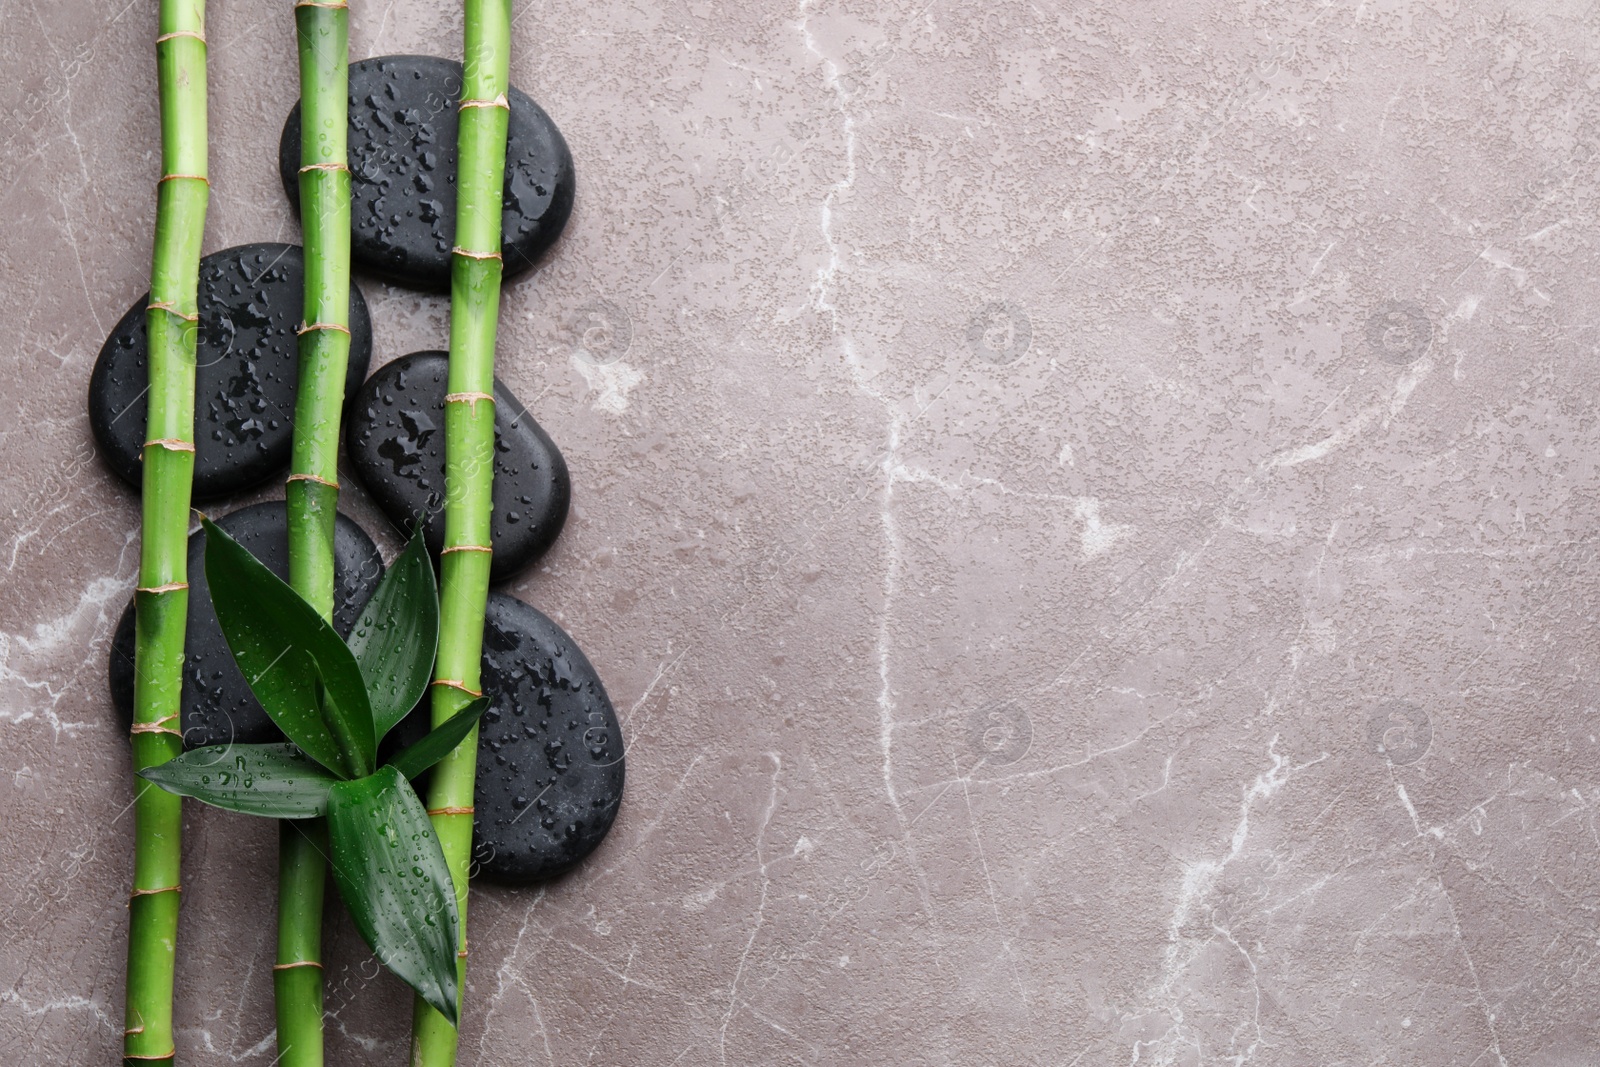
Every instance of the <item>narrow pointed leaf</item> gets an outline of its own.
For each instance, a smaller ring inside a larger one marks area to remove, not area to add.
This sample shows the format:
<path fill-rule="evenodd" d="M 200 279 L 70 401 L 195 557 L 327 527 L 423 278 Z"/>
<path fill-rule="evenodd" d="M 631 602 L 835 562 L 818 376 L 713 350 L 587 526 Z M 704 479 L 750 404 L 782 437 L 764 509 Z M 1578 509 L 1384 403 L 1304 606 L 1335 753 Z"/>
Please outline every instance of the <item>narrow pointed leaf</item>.
<path fill-rule="evenodd" d="M 257 700 L 286 736 L 307 754 L 334 772 L 351 777 L 363 775 L 374 765 L 376 743 L 363 677 L 353 655 L 331 626 L 290 587 L 211 521 L 201 520 L 206 532 L 205 569 L 215 612 L 233 655 Z M 319 698 L 319 681 L 335 699 L 323 703 Z"/>
<path fill-rule="evenodd" d="M 159 766 L 143 769 L 139 775 L 170 793 L 191 797 L 226 810 L 289 820 L 324 815 L 328 807 L 329 789 L 340 780 L 290 744 L 271 744 L 210 746 L 191 750 Z"/>
<path fill-rule="evenodd" d="M 435 728 L 422 738 L 395 755 L 388 763 L 408 779 L 414 779 L 453 751 L 469 734 L 489 707 L 493 699 L 486 696 L 476 699 L 443 724 Z"/>
<path fill-rule="evenodd" d="M 347 641 L 360 667 L 370 701 L 375 735 L 379 741 L 418 703 L 431 678 L 439 630 L 439 606 L 433 569 L 420 530 L 387 571 Z"/>
<path fill-rule="evenodd" d="M 385 766 L 369 777 L 333 784 L 327 812 L 333 874 L 340 893 L 360 933 L 383 963 L 453 1024 L 457 1018 L 458 985 L 457 974 L 458 915 L 451 875 L 426 811 L 411 786 L 393 766 Z"/>
<path fill-rule="evenodd" d="M 371 717 L 364 690 L 354 695 L 358 698 L 356 709 L 347 713 L 337 694 L 349 691 L 343 687 L 329 686 L 317 662 L 318 675 L 322 685 L 320 692 L 323 721 L 333 735 L 352 770 L 350 777 L 360 777 L 371 773 L 376 764 L 375 735 L 370 733 Z M 358 759 L 352 759 L 352 753 L 359 754 Z M 374 741 L 369 748 L 369 738 Z"/>

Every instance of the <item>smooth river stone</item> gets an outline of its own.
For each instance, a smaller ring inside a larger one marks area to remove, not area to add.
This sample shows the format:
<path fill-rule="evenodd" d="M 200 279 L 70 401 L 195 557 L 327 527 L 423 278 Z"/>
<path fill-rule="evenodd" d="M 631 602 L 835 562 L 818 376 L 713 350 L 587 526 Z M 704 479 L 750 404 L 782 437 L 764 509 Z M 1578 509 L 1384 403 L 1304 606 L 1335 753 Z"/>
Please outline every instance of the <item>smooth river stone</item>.
<path fill-rule="evenodd" d="M 449 292 L 455 220 L 458 111 L 463 67 L 458 62 L 430 56 L 398 55 L 371 58 L 349 65 L 348 158 L 352 173 L 352 260 L 360 268 L 401 287 Z M 562 232 L 572 209 L 575 181 L 571 151 L 549 116 L 528 96 L 512 86 L 507 96 L 510 107 L 502 218 L 503 282 L 529 271 Z M 296 103 L 284 125 L 279 151 L 280 178 L 296 212 L 299 205 L 300 109 Z"/>
<path fill-rule="evenodd" d="M 188 748 L 232 742 L 261 743 L 282 740 L 282 735 L 257 702 L 232 657 L 211 604 L 204 569 L 204 533 L 197 530 L 189 539 L 187 561 L 190 589 L 187 615 L 186 654 L 181 703 L 185 744 Z M 342 635 L 348 635 L 385 572 L 381 556 L 371 539 L 356 523 L 340 513 L 335 523 L 335 629 Z M 285 506 L 282 501 L 271 501 L 237 510 L 216 522 L 280 577 L 288 579 L 288 556 Z M 135 639 L 134 604 L 130 601 L 117 627 L 110 652 L 109 677 L 113 701 L 124 728 L 132 725 Z"/>
<path fill-rule="evenodd" d="M 613 824 L 620 806 L 625 778 L 623 739 L 614 708 L 591 664 L 564 630 L 536 609 L 512 597 L 491 592 L 486 611 L 481 685 L 495 699 L 481 721 L 476 776 L 474 859 L 479 876 L 502 884 L 521 885 L 553 878 L 572 869 L 599 845 Z M 393 732 L 384 747 L 390 752 L 421 737 L 428 728 L 429 710 L 426 698 Z"/>
<path fill-rule="evenodd" d="M 409 537 L 418 516 L 426 515 L 425 542 L 437 561 L 444 539 L 444 399 L 447 389 L 448 355 L 437 350 L 410 354 L 380 368 L 362 387 L 347 417 L 347 456 L 363 485 L 403 535 Z M 570 506 L 570 482 L 566 463 L 554 443 L 503 383 L 496 379 L 496 454 L 492 494 L 491 541 L 494 550 L 490 578 L 497 582 L 510 578 L 545 552 L 558 537 Z"/>
<path fill-rule="evenodd" d="M 197 343 L 194 497 L 203 499 L 240 491 L 268 479 L 286 467 L 290 459 L 298 368 L 297 328 L 302 321 L 304 264 L 302 248 L 291 244 L 261 243 L 229 248 L 201 259 L 198 301 L 201 328 Z M 146 319 L 147 293 L 123 316 L 103 346 L 91 375 L 88 404 L 91 428 L 110 469 L 135 487 L 141 486 L 141 454 L 147 422 L 148 348 Z M 366 301 L 354 286 L 350 298 L 351 347 L 345 394 L 350 397 L 366 375 L 371 353 L 371 326 Z"/>

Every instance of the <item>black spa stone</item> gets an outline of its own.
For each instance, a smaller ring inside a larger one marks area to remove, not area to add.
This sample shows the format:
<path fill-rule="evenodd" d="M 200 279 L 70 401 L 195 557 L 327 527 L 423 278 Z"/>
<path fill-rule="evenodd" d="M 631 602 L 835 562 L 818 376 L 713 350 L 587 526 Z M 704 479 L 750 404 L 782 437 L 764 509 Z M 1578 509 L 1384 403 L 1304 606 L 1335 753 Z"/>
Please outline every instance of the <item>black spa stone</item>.
<path fill-rule="evenodd" d="M 461 63 L 432 56 L 398 55 L 372 58 L 349 65 L 348 156 L 352 174 L 352 260 L 358 267 L 385 280 L 408 288 L 448 292 L 451 272 L 450 254 L 455 228 L 458 110 L 462 83 Z M 530 270 L 560 234 L 570 215 L 576 183 L 569 148 L 549 116 L 528 96 L 512 86 L 507 96 L 510 107 L 502 218 L 503 281 L 508 281 Z M 298 212 L 301 123 L 298 103 L 288 115 L 280 142 L 280 176 L 291 203 Z"/>
<path fill-rule="evenodd" d="M 618 814 L 625 779 L 623 741 L 615 710 L 591 664 L 564 630 L 536 609 L 512 597 L 491 592 L 486 611 L 482 665 L 482 690 L 495 698 L 480 723 L 475 802 L 474 862 L 479 876 L 503 884 L 522 885 L 555 877 L 573 868 L 600 844 Z M 428 730 L 429 714 L 426 698 L 391 734 L 384 747 L 390 752 L 421 737 Z"/>
<path fill-rule="evenodd" d="M 282 740 L 281 734 L 259 705 L 233 660 L 213 610 L 204 571 L 204 533 L 196 531 L 189 539 L 187 559 L 189 590 L 185 662 L 181 703 L 185 745 L 190 748 L 231 742 L 260 743 Z M 341 513 L 335 523 L 335 629 L 347 636 L 385 571 L 379 551 L 364 531 Z M 278 500 L 242 508 L 216 522 L 275 573 L 288 580 L 288 559 L 285 504 Z M 133 715 L 134 647 L 134 604 L 130 602 L 117 627 L 110 652 L 109 679 L 114 705 L 124 728 L 131 726 Z"/>
<path fill-rule="evenodd" d="M 418 516 L 425 516 L 425 542 L 437 561 L 444 539 L 444 399 L 447 389 L 448 354 L 436 350 L 409 354 L 379 369 L 361 388 L 347 417 L 346 444 L 348 458 L 362 483 L 402 534 L 409 537 Z M 496 451 L 493 490 L 491 579 L 496 582 L 508 579 L 543 554 L 555 540 L 564 524 L 570 501 L 570 481 L 565 461 L 553 442 L 504 384 L 496 379 Z"/>
<path fill-rule="evenodd" d="M 214 497 L 246 489 L 280 472 L 290 460 L 298 366 L 297 328 L 302 321 L 304 262 L 300 246 L 261 242 L 227 249 L 201 259 L 198 298 L 200 321 L 197 352 L 194 497 Z M 137 488 L 141 480 L 141 454 L 147 421 L 148 345 L 145 309 L 149 299 L 147 293 L 122 317 L 103 346 L 91 375 L 88 403 L 90 424 L 104 459 L 115 473 Z M 366 374 L 371 352 L 371 325 L 364 297 L 352 286 L 350 302 L 351 343 L 346 396 L 352 395 Z"/>

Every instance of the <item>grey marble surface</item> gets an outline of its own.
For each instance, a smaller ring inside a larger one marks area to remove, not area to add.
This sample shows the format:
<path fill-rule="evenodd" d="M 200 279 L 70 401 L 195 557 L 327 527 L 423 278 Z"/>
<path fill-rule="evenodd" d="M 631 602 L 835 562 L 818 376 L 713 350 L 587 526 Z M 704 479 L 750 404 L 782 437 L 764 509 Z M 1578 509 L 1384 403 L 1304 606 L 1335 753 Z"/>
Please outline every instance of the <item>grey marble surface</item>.
<path fill-rule="evenodd" d="M 565 451 L 576 485 L 572 520 L 545 564 L 509 588 L 565 625 L 600 670 L 626 722 L 629 791 L 613 834 L 582 870 L 538 891 L 475 890 L 463 1064 L 1588 1065 L 1600 1055 L 1600 752 L 1594 630 L 1600 603 L 1596 265 L 1600 10 L 1588 0 L 1336 0 L 1019 3 L 567 3 L 517 3 L 512 77 L 561 124 L 578 164 L 576 215 L 542 270 L 506 292 L 499 370 Z M 105 694 L 106 648 L 137 566 L 137 501 L 94 457 L 83 397 L 100 341 L 146 284 L 157 170 L 151 1 L 13 2 L 0 22 L 5 383 L 0 399 L 0 1057 L 8 1063 L 110 1063 L 119 1043 L 130 841 L 128 753 Z M 271 1063 L 272 826 L 195 807 L 187 819 L 178 1002 L 180 1063 Z M 241 0 L 210 12 L 213 195 L 205 248 L 298 237 L 274 170 L 278 131 L 297 89 L 288 5 Z M 403 1063 L 409 1002 L 339 915 L 329 920 L 330 1063 Z M 353 9 L 352 55 L 460 51 L 456 5 L 394 0 Z M 446 341 L 447 301 L 369 283 L 378 363 Z M 345 507 L 374 532 L 382 519 L 354 487 Z"/>

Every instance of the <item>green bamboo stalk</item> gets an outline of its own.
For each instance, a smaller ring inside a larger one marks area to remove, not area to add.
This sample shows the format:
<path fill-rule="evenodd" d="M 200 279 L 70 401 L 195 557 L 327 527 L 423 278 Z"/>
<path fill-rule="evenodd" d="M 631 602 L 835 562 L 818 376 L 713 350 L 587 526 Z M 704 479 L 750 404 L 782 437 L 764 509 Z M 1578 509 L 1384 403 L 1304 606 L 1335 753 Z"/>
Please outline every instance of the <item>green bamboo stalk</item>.
<path fill-rule="evenodd" d="M 332 618 L 334 585 L 333 537 L 338 493 L 337 447 L 350 344 L 349 323 L 351 192 L 347 161 L 348 11 L 344 0 L 302 1 L 295 6 L 300 71 L 302 140 L 299 179 L 305 259 L 304 321 L 299 334 L 299 374 L 290 476 L 286 486 L 290 585 L 326 618 Z M 279 1062 L 284 1067 L 322 1067 L 324 1060 L 321 929 L 327 870 L 327 830 L 323 819 L 280 823 L 278 951 L 274 974 Z"/>
<path fill-rule="evenodd" d="M 143 449 L 142 528 L 139 584 L 136 594 L 135 710 L 132 745 L 134 771 L 165 763 L 182 752 L 180 705 L 187 607 L 187 539 L 194 458 L 194 391 L 198 321 L 198 268 L 209 190 L 207 171 L 206 54 L 203 0 L 161 0 L 156 44 L 162 136 L 162 162 L 147 318 L 149 365 L 146 442 Z M 130 907 L 123 1052 L 125 1064 L 171 1063 L 175 1059 L 172 1008 L 180 884 L 181 800 L 139 779 L 135 802 L 135 869 Z"/>
<path fill-rule="evenodd" d="M 510 0 L 465 0 L 464 73 L 458 137 L 457 221 L 452 269 L 450 353 L 445 418 L 445 544 L 441 560 L 441 627 L 432 698 L 432 721 L 436 727 L 455 715 L 478 694 L 491 553 L 490 524 L 494 445 L 493 365 L 502 270 L 500 231 L 509 106 Z M 458 748 L 433 769 L 427 804 L 453 880 L 460 917 L 459 987 L 464 997 L 467 948 L 466 923 L 478 731 L 475 727 Z M 414 1010 L 412 1061 L 418 1067 L 449 1067 L 455 1063 L 458 1031 L 441 1015 L 418 998 Z"/>

